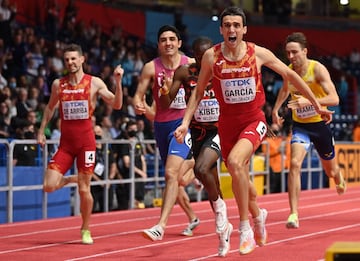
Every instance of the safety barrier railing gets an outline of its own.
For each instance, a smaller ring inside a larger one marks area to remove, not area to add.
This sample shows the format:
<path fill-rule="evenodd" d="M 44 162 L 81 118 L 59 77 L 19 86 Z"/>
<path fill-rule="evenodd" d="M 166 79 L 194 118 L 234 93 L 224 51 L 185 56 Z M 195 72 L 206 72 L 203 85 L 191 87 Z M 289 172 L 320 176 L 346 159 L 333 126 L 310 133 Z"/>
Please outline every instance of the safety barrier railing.
<path fill-rule="evenodd" d="M 102 143 L 105 147 L 106 152 L 112 144 L 126 144 L 130 145 L 130 177 L 127 179 L 119 179 L 109 180 L 109 161 L 108 157 L 105 157 L 104 179 L 100 181 L 92 181 L 90 185 L 102 185 L 106 188 L 104 191 L 104 211 L 109 211 L 108 207 L 109 203 L 108 190 L 112 184 L 130 184 L 129 206 L 134 206 L 135 188 L 135 182 L 152 182 L 155 184 L 154 188 L 156 197 L 160 197 L 162 187 L 160 183 L 165 181 L 164 177 L 159 175 L 159 168 L 160 157 L 157 149 L 154 156 L 153 172 L 153 176 L 141 180 L 135 179 L 134 169 L 135 163 L 134 164 L 135 157 L 134 155 L 136 142 L 132 142 L 128 140 L 118 140 L 97 140 L 98 143 Z M 20 144 L 39 146 L 35 140 L 15 140 L 9 141 L 5 139 L 0 139 L 0 143 L 6 151 L 6 165 L 1 167 L 2 177 L 0 185 L 0 192 L 6 192 L 6 202 L 7 222 L 13 222 L 14 218 L 13 214 L 14 196 L 14 192 L 36 190 L 42 191 L 43 187 L 42 182 L 35 185 L 14 185 L 14 168 L 18 167 L 13 165 L 14 156 L 13 156 L 15 145 Z M 74 189 L 74 192 L 72 200 L 73 208 L 72 212 L 75 216 L 79 214 L 79 197 L 77 188 L 77 184 L 69 184 L 64 187 L 69 187 Z M 42 171 L 42 175 L 46 169 L 49 158 L 49 146 L 45 146 L 42 148 L 38 147 L 41 152 L 41 159 L 36 159 L 41 163 Z M 42 218 L 48 218 L 48 193 L 42 192 Z M 58 140 L 47 140 L 47 145 L 53 145 L 58 144 Z M 155 144 L 155 140 L 143 140 L 142 144 Z M 74 165 L 72 174 L 77 174 L 76 166 Z M 25 175 L 27 173 L 21 173 Z"/>
<path fill-rule="evenodd" d="M 6 213 L 6 218 L 5 222 L 14 222 L 14 193 L 22 191 L 27 191 L 36 190 L 42 193 L 41 212 L 41 218 L 49 218 L 48 208 L 50 204 L 48 200 L 49 194 L 42 191 L 43 187 L 42 182 L 43 175 L 50 157 L 49 152 L 49 146 L 39 147 L 41 159 L 38 158 L 41 175 L 37 184 L 24 184 L 20 185 L 14 184 L 14 168 L 18 167 L 13 165 L 13 156 L 15 145 L 20 144 L 28 144 L 38 146 L 36 140 L 13 140 L 9 141 L 5 139 L 0 139 L 1 149 L 5 149 L 6 161 L 6 166 L 0 166 L 3 170 L 0 176 L 0 193 L 6 194 L 4 205 L 2 208 Z M 129 206 L 132 208 L 134 205 L 135 191 L 135 182 L 150 182 L 154 185 L 155 197 L 161 197 L 162 190 L 165 180 L 163 175 L 160 175 L 160 166 L 161 162 L 158 149 L 153 157 L 154 162 L 153 167 L 153 176 L 145 179 L 135 179 L 134 169 L 135 163 L 135 148 L 136 142 L 132 142 L 128 140 L 113 139 L 115 140 L 96 140 L 105 146 L 105 152 L 113 145 L 118 144 L 126 144 L 130 145 L 130 177 L 127 179 L 119 179 L 109 180 L 109 158 L 105 157 L 104 179 L 100 181 L 92 181 L 90 185 L 102 185 L 106 188 L 104 191 L 104 211 L 109 211 L 109 195 L 108 190 L 111 185 L 120 184 L 130 184 Z M 254 168 L 253 156 L 250 163 L 250 175 L 252 179 L 258 175 L 264 175 L 265 180 L 264 185 L 264 193 L 270 193 L 269 156 L 269 146 L 267 146 L 267 153 L 265 153 L 265 159 L 264 169 L 259 171 Z M 308 189 L 311 189 L 311 182 L 312 180 L 311 173 L 322 171 L 320 160 L 317 167 L 312 166 L 312 159 L 315 153 L 308 153 L 307 167 L 303 168 L 302 172 L 308 172 Z M 72 190 L 71 201 L 72 215 L 79 215 L 79 196 L 76 184 L 69 184 L 66 186 Z M 282 174 L 282 191 L 285 191 L 285 183 L 287 170 L 283 169 Z M 59 142 L 56 140 L 47 140 L 47 145 L 55 145 Z M 141 143 L 155 145 L 155 140 L 145 140 Z M 76 174 L 76 166 L 74 166 L 68 174 Z M 322 184 L 322 175 L 319 175 L 319 184 Z M 229 175 L 220 171 L 219 171 L 220 175 Z M 201 196 L 198 195 L 197 200 L 202 200 Z M 20 175 L 25 175 L 28 173 L 23 173 Z"/>

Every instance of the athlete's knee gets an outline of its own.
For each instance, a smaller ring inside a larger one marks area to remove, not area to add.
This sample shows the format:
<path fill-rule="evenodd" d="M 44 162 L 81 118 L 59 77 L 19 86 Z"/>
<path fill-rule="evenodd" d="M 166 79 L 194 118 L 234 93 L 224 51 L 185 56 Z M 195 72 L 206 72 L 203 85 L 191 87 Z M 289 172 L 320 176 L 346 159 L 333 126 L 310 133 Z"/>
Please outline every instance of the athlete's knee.
<path fill-rule="evenodd" d="M 52 170 L 47 170 L 45 174 L 44 180 L 43 183 L 43 191 L 48 193 L 53 192 L 58 189 L 62 187 L 61 184 L 63 177 L 64 176 L 60 173 L 56 171 Z"/>
<path fill-rule="evenodd" d="M 301 169 L 302 163 L 303 162 L 296 158 L 291 158 L 290 165 L 291 163 L 291 168 L 292 170 L 296 170 L 296 171 Z"/>
<path fill-rule="evenodd" d="M 201 162 L 203 163 L 199 163 L 195 164 L 194 171 L 195 172 L 197 176 L 203 176 L 210 172 L 210 169 L 208 164 Z"/>
<path fill-rule="evenodd" d="M 57 186 L 56 186 L 52 184 L 50 184 L 45 181 L 44 180 L 43 187 L 43 191 L 48 193 L 55 192 L 53 191 L 57 190 Z"/>
<path fill-rule="evenodd" d="M 229 158 L 227 162 L 227 167 L 231 175 L 233 175 L 236 173 L 247 173 L 248 171 L 248 165 L 243 162 L 240 160 L 234 157 Z"/>

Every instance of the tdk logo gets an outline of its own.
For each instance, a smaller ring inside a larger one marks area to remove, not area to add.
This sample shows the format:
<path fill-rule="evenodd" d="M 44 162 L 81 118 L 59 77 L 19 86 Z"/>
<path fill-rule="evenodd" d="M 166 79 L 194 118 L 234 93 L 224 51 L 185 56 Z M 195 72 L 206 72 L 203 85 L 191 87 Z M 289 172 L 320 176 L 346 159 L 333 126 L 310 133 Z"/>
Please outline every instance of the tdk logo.
<path fill-rule="evenodd" d="M 231 87 L 246 86 L 250 85 L 251 81 L 250 78 L 247 78 L 243 79 L 237 79 L 229 80 L 225 82 L 225 87 Z"/>

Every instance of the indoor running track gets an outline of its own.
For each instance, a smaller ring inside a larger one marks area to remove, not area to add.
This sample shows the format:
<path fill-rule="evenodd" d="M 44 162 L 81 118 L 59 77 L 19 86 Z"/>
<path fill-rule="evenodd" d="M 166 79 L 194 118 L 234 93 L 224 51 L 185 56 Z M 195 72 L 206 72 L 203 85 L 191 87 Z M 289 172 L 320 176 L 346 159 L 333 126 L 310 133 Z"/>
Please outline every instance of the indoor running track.
<path fill-rule="evenodd" d="M 151 227 L 157 222 L 160 212 L 160 208 L 151 208 L 140 210 L 119 211 L 92 215 L 92 230 L 94 245 L 81 245 L 80 240 L 80 217 L 71 217 L 7 224 L 0 225 L 0 260 L 48 260 L 147 260 L 221 260 L 217 255 L 218 240 L 214 230 L 214 217 L 208 202 L 191 203 L 201 221 L 200 225 L 194 232 L 194 236 L 188 237 L 179 234 L 187 226 L 187 220 L 181 209 L 177 205 L 173 210 L 169 220 L 165 235 L 162 241 L 152 242 L 142 237 L 142 229 Z M 264 247 L 258 247 L 250 254 L 240 256 L 238 250 L 239 236 L 236 228 L 231 237 L 231 250 L 225 259 L 230 260 L 267 260 L 315 261 L 324 260 L 325 251 L 333 243 L 337 241 L 360 241 L 360 186 L 348 188 L 347 193 L 339 197 L 333 189 L 302 191 L 300 202 L 300 229 L 285 229 L 285 222 L 289 213 L 287 193 L 267 195 L 258 198 L 259 205 L 268 210 L 267 228 L 269 233 L 268 242 Z M 234 228 L 238 227 L 238 216 L 235 201 L 227 200 L 229 220 L 234 224 Z"/>

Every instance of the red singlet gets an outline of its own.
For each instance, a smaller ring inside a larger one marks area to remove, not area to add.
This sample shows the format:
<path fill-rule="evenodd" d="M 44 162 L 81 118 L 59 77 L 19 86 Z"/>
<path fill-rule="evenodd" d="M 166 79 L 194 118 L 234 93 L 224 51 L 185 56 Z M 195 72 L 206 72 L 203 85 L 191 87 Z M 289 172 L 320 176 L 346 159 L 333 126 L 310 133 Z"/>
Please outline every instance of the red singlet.
<path fill-rule="evenodd" d="M 78 171 L 79 173 L 88 174 L 92 174 L 94 169 L 96 145 L 95 144 L 95 138 L 91 119 L 94 109 L 91 105 L 90 97 L 91 83 L 92 76 L 85 74 L 79 84 L 73 87 L 69 82 L 68 77 L 61 78 L 59 85 L 59 100 L 60 104 L 59 109 L 61 120 L 61 129 L 60 144 L 58 150 L 49 163 L 48 168 L 56 170 L 64 174 L 70 169 L 76 157 Z"/>
<path fill-rule="evenodd" d="M 265 102 L 265 95 L 261 80 L 261 72 L 258 72 L 256 63 L 255 44 L 246 42 L 247 51 L 242 59 L 238 61 L 230 61 L 226 59 L 221 51 L 221 43 L 214 46 L 213 82 L 212 82 L 216 97 L 220 105 L 219 128 L 219 133 L 224 161 L 233 147 L 238 140 L 244 138 L 250 140 L 253 145 L 254 152 L 261 143 L 264 138 L 267 131 L 266 120 L 262 108 Z"/>

